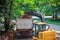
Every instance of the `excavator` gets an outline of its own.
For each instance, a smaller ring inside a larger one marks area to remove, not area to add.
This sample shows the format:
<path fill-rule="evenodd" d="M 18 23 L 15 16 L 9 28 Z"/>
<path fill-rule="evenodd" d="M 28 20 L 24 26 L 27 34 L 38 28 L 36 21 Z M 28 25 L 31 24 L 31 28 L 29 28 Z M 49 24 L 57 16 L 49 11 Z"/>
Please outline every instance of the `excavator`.
<path fill-rule="evenodd" d="M 45 20 L 42 14 L 41 14 L 37 12 L 32 11 L 28 12 L 28 15 L 35 16 L 39 17 L 41 21 L 36 22 L 38 21 L 33 21 L 33 37 L 32 35 L 33 40 L 56 40 L 56 35 L 55 37 L 56 33 L 55 30 L 51 29 L 50 30 L 50 26 L 46 24 Z"/>
<path fill-rule="evenodd" d="M 34 16 L 39 17 L 41 21 L 37 21 L 39 22 L 33 20 L 33 24 L 32 31 L 32 40 L 56 40 L 56 35 L 55 37 L 56 33 L 55 30 L 51 29 L 50 30 L 50 26 L 46 24 L 45 20 L 42 14 L 31 10 L 29 11 L 24 12 L 26 13 L 30 16 Z M 25 30 L 21 31 L 24 32 Z M 27 32 L 23 33 L 25 34 Z M 31 30 L 30 29 L 30 31 L 31 31 Z"/>

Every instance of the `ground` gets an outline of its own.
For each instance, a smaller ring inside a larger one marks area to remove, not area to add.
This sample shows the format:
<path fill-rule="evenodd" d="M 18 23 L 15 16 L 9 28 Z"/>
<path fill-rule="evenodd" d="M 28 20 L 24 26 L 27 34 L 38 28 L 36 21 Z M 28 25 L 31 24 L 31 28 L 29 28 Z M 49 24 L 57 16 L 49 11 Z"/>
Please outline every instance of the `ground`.
<path fill-rule="evenodd" d="M 60 26 L 52 24 L 47 24 L 51 26 L 49 27 L 57 31 L 60 31 Z"/>
<path fill-rule="evenodd" d="M 32 38 L 27 38 L 29 39 L 15 39 L 18 40 L 32 40 Z"/>

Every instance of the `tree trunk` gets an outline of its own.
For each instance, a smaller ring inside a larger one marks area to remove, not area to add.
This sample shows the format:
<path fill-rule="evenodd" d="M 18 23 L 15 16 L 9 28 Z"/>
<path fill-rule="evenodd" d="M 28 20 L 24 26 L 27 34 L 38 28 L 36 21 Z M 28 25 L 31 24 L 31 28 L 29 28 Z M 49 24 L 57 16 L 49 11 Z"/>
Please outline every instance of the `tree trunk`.
<path fill-rule="evenodd" d="M 6 0 L 5 7 L 5 21 L 4 24 L 6 33 L 9 29 L 10 23 L 10 21 L 9 14 L 7 2 L 9 1 L 7 0 Z"/>
<path fill-rule="evenodd" d="M 57 13 L 53 13 L 53 19 L 56 20 L 57 18 Z"/>
<path fill-rule="evenodd" d="M 5 31 L 8 31 L 10 26 L 10 21 L 11 15 L 12 3 L 13 3 L 12 0 L 10 0 L 10 4 L 9 2 L 10 6 L 8 6 L 6 2 L 5 7 L 5 14 L 6 12 L 5 19 L 5 23 L 4 21 L 5 27 Z M 5 1 L 8 2 L 8 1 L 9 0 Z M 8 7 L 9 7 L 9 8 L 8 9 Z M 9 10 L 9 11 L 8 12 L 8 10 Z"/>
<path fill-rule="evenodd" d="M 55 16 L 53 12 L 53 18 L 54 20 L 54 16 Z"/>
<path fill-rule="evenodd" d="M 55 20 L 57 20 L 57 13 L 55 13 Z"/>
<path fill-rule="evenodd" d="M 5 31 L 8 31 L 9 27 L 9 20 L 6 16 L 5 18 L 5 22 L 4 23 L 5 27 Z"/>

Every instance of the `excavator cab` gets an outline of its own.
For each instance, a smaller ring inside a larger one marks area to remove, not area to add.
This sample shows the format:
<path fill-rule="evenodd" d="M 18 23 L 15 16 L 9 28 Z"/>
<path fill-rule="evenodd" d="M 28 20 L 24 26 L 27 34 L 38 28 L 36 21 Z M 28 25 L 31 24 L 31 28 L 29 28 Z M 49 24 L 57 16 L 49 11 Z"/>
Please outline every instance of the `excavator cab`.
<path fill-rule="evenodd" d="M 44 31 L 45 29 L 45 27 L 43 27 L 47 24 L 43 22 L 39 22 L 41 23 L 33 23 L 34 27 L 33 28 L 33 36 L 38 37 L 38 32 L 40 31 Z"/>
<path fill-rule="evenodd" d="M 50 26 L 45 23 L 47 22 L 40 22 L 42 21 L 37 22 L 35 19 L 33 22 L 33 37 L 32 35 L 33 40 L 55 40 L 56 39 L 55 34 L 56 36 L 55 30 L 50 29 Z M 47 36 L 48 36 L 48 37 L 47 38 Z"/>
<path fill-rule="evenodd" d="M 33 21 L 33 37 L 32 35 L 33 40 L 55 40 L 56 39 L 55 34 L 56 36 L 55 30 L 50 29 L 50 26 L 45 23 L 47 22 L 40 22 L 42 21 L 36 22 L 38 21 Z"/>

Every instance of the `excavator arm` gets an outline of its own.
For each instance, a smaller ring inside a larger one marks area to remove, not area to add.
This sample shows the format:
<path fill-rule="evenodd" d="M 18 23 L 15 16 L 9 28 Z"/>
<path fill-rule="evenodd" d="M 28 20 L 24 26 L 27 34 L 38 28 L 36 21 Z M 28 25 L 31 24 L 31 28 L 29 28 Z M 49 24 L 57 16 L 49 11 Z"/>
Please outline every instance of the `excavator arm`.
<path fill-rule="evenodd" d="M 41 19 L 41 22 L 38 23 L 38 22 L 36 24 L 38 24 L 38 25 L 42 25 L 42 27 L 46 28 L 46 26 L 48 26 L 46 30 L 48 30 L 50 28 L 50 26 L 46 24 L 44 16 L 41 13 L 32 10 L 24 12 L 27 13 L 28 15 L 30 15 L 30 16 L 36 16 L 39 17 Z M 35 23 L 34 24 L 35 24 Z"/>
<path fill-rule="evenodd" d="M 36 16 L 40 18 L 41 20 L 41 22 L 45 22 L 45 20 L 42 14 L 39 13 L 34 11 L 26 11 L 27 14 L 32 16 Z"/>

